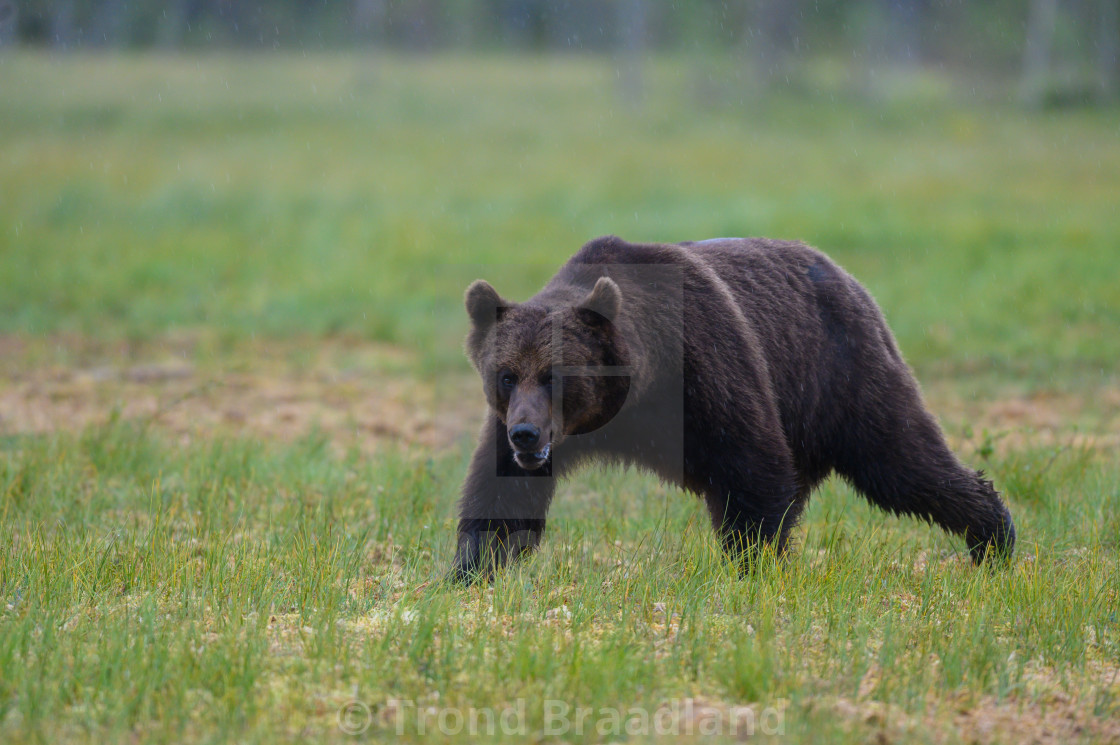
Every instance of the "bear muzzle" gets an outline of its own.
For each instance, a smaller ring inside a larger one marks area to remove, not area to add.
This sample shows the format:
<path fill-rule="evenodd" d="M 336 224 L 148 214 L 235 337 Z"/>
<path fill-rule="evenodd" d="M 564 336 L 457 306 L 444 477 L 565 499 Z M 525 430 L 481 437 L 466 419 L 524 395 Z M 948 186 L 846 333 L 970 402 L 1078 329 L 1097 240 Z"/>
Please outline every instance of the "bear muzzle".
<path fill-rule="evenodd" d="M 527 470 L 534 470 L 539 468 L 549 461 L 551 453 L 551 443 L 547 443 L 540 450 L 530 453 L 515 452 L 514 458 L 518 465 Z"/>
<path fill-rule="evenodd" d="M 509 441 L 514 451 L 514 458 L 518 465 L 527 470 L 534 470 L 546 463 L 551 453 L 551 442 L 545 441 L 541 448 L 542 437 L 540 428 L 530 423 L 518 423 L 509 428 L 508 433 Z"/>

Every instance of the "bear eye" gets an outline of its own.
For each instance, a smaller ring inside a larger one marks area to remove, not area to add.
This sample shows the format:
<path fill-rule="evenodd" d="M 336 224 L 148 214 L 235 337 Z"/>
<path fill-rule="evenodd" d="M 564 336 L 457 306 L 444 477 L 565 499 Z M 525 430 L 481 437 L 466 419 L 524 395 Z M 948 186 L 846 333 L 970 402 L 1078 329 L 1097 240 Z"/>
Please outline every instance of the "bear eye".
<path fill-rule="evenodd" d="M 511 391 L 517 382 L 516 376 L 512 373 L 507 371 L 499 374 L 499 387 L 504 391 Z"/>
<path fill-rule="evenodd" d="M 542 376 L 540 383 L 543 387 L 547 388 L 550 392 L 553 389 L 556 378 L 556 374 L 549 372 Z"/>

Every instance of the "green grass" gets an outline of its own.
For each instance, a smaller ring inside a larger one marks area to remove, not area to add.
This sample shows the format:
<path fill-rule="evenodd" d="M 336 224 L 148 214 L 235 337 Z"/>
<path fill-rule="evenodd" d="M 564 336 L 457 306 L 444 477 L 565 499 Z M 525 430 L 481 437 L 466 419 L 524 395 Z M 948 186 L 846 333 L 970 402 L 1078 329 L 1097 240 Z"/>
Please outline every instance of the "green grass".
<path fill-rule="evenodd" d="M 336 711 L 353 699 L 379 713 L 368 734 L 421 739 L 415 715 L 389 716 L 394 698 L 459 711 L 525 706 L 524 733 L 539 736 L 549 723 L 543 701 L 626 711 L 697 697 L 722 705 L 784 706 L 783 731 L 862 741 L 882 728 L 922 741 L 956 741 L 951 721 L 956 709 L 1003 706 L 1014 712 L 1073 706 L 1082 723 L 1116 716 L 1120 545 L 1114 509 L 1120 472 L 1116 465 L 1043 450 L 990 461 L 996 479 L 1047 465 L 1037 494 L 1014 503 L 1022 540 L 1014 566 L 1002 571 L 975 570 L 963 558 L 963 547 L 926 525 L 883 517 L 838 484 L 828 486 L 808 511 L 799 546 L 786 562 L 739 581 L 723 561 L 696 500 L 633 474 L 593 471 L 561 492 L 542 553 L 499 577 L 493 588 L 459 589 L 436 583 L 452 553 L 451 503 L 465 453 L 431 461 L 392 457 L 372 461 L 331 455 L 320 438 L 282 447 L 222 440 L 178 448 L 126 422 L 77 435 L 8 439 L 0 464 L 0 670 L 0 733 L 5 741 L 118 740 L 133 735 L 159 742 L 292 739 L 307 734 L 341 740 Z M 888 706 L 889 716 L 836 717 L 836 704 Z M 603 740 L 591 731 L 574 741 Z"/>
<path fill-rule="evenodd" d="M 0 392 L 13 381 L 184 345 L 212 371 L 251 369 L 260 350 L 287 350 L 297 367 L 371 340 L 390 343 L 366 364 L 425 386 L 463 372 L 461 290 L 482 275 L 515 299 L 531 294 L 582 241 L 601 233 L 668 241 L 736 234 L 801 238 L 829 252 L 872 289 L 921 379 L 972 404 L 1029 391 L 1081 395 L 1084 406 L 1053 433 L 964 431 L 962 455 L 1007 492 L 1021 540 L 1012 566 L 994 572 L 969 566 L 962 543 L 926 525 L 877 513 L 839 482 L 830 482 L 812 502 L 789 558 L 740 581 L 723 560 L 698 501 L 636 472 L 588 471 L 561 489 L 541 552 L 481 589 L 440 584 L 454 547 L 453 503 L 471 443 L 449 451 L 340 452 L 329 431 L 288 443 L 218 433 L 180 441 L 154 420 L 107 422 L 78 432 L 25 433 L 0 415 L 0 742 L 354 740 L 338 723 L 343 707 L 372 740 L 475 741 L 438 732 L 438 717 L 514 713 L 520 734 L 477 739 L 592 742 L 657 739 L 612 729 L 608 712 L 708 706 L 726 734 L 733 717 L 781 714 L 782 739 L 848 742 L 1116 741 L 1120 702 L 1120 470 L 1107 417 L 1094 417 L 1094 396 L 1116 394 L 1120 356 L 1120 130 L 1115 109 L 1029 115 L 997 104 L 962 99 L 927 77 L 879 102 L 863 101 L 835 67 L 809 68 L 796 94 L 744 96 L 732 62 L 662 59 L 650 68 L 642 107 L 619 103 L 612 60 L 594 57 L 168 56 L 46 56 L 0 53 L 0 355 Z M 548 702 L 593 709 L 583 732 L 550 733 Z"/>
<path fill-rule="evenodd" d="M 1014 109 L 963 104 L 943 93 L 869 107 L 835 84 L 816 94 L 752 100 L 724 66 L 675 60 L 650 68 L 646 105 L 628 108 L 616 99 L 614 64 L 603 58 L 182 57 L 0 56 L 5 91 L 0 102 L 0 331 L 37 334 L 68 331 L 135 340 L 189 327 L 231 342 L 254 335 L 348 334 L 415 346 L 430 370 L 463 364 L 457 347 L 465 324 L 459 300 L 464 284 L 484 273 L 511 297 L 527 297 L 585 240 L 607 232 L 635 240 L 675 241 L 730 234 L 801 238 L 829 252 L 867 284 L 883 306 L 909 359 L 920 369 L 937 365 L 1080 380 L 1112 374 L 1120 342 L 1120 285 L 1115 281 L 1120 237 L 1120 133 L 1115 110 L 1028 116 Z"/>

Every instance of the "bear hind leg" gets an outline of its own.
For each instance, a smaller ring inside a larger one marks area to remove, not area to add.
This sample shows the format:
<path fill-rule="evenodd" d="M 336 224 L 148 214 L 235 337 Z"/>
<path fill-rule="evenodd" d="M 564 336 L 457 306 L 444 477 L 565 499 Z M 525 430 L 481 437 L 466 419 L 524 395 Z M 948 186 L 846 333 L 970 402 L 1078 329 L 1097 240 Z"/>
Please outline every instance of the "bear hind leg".
<path fill-rule="evenodd" d="M 964 536 L 973 562 L 979 565 L 989 554 L 1009 558 L 1013 551 L 1016 534 L 1010 513 L 991 482 L 978 472 L 963 466 L 947 446 L 939 427 L 913 394 L 916 406 L 904 414 L 894 414 L 889 407 L 876 407 L 888 413 L 877 420 L 865 420 L 848 439 L 835 469 L 871 502 L 894 514 L 908 514 L 936 523 L 951 534 Z"/>

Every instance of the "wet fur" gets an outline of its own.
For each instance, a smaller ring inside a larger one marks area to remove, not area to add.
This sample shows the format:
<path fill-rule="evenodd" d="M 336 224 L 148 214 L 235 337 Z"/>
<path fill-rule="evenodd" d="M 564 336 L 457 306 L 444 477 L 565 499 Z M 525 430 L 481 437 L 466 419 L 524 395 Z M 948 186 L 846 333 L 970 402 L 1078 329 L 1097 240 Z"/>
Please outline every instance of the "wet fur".
<path fill-rule="evenodd" d="M 459 545 L 451 575 L 466 581 L 480 576 L 539 543 L 557 478 L 591 457 L 641 465 L 702 497 L 727 551 L 745 566 L 761 544 L 773 543 L 780 552 L 815 486 L 836 471 L 873 503 L 892 513 L 914 515 L 963 537 L 977 564 L 991 551 L 1009 557 L 1016 537 L 1010 514 L 989 480 L 961 464 L 949 449 L 873 298 L 848 274 L 823 254 L 802 244 L 760 239 L 718 239 L 697 243 L 638 245 L 608 236 L 587 243 L 538 294 L 523 304 L 507 302 L 483 282 L 471 286 L 466 299 L 473 320 L 466 351 L 482 376 L 490 408 L 460 499 Z M 506 433 L 508 405 L 494 379 L 499 367 L 514 365 L 527 397 L 549 372 L 556 328 L 561 336 L 564 366 L 628 366 L 631 375 L 564 378 L 561 419 L 555 416 L 552 397 L 536 397 L 532 416 L 563 422 L 566 430 L 554 432 L 553 459 L 541 469 L 526 472 L 513 459 Z M 669 267 L 680 274 L 684 291 L 678 303 L 619 269 L 630 265 Z"/>

